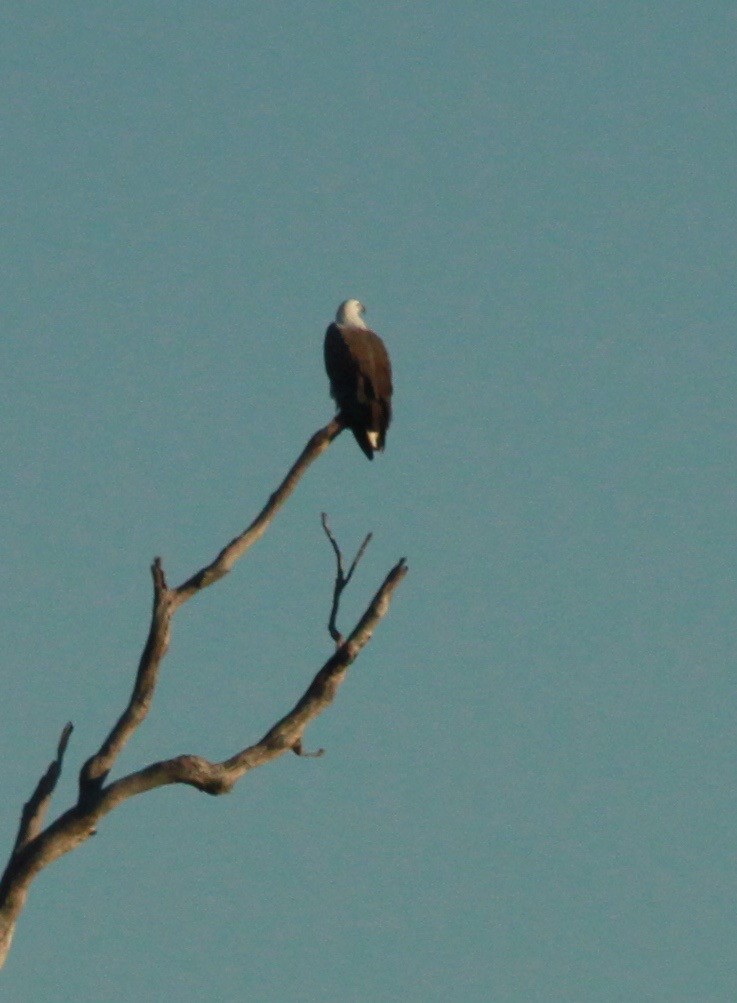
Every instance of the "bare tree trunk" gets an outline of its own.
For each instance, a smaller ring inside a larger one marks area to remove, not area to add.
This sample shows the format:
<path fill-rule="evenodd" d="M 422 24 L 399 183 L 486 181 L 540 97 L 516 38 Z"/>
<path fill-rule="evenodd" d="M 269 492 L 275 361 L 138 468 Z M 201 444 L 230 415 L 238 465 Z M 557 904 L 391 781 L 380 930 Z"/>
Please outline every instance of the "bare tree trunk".
<path fill-rule="evenodd" d="M 336 553 L 337 567 L 329 630 L 337 646 L 293 708 L 258 741 L 217 764 L 196 755 L 183 755 L 151 764 L 109 784 L 107 779 L 121 751 L 145 718 L 153 700 L 160 665 L 168 649 L 172 619 L 176 611 L 195 594 L 225 576 L 241 556 L 264 534 L 276 514 L 289 497 L 306 470 L 329 446 L 344 427 L 339 415 L 310 439 L 297 461 L 254 521 L 243 532 L 224 547 L 214 560 L 176 588 L 168 587 L 160 558 L 152 566 L 154 596 L 151 624 L 128 705 L 96 753 L 87 760 L 80 772 L 78 802 L 45 828 L 44 823 L 73 728 L 70 722 L 64 727 L 58 743 L 57 754 L 24 807 L 14 847 L 0 883 L 0 968 L 4 963 L 32 881 L 41 870 L 94 835 L 100 820 L 129 797 L 170 784 L 186 784 L 213 796 L 229 792 L 245 773 L 274 759 L 289 750 L 303 756 L 302 739 L 308 724 L 331 704 L 351 665 L 389 608 L 390 599 L 408 570 L 403 558 L 390 571 L 361 618 L 345 640 L 335 627 L 340 597 L 368 543 L 367 538 L 346 577 L 342 571 L 342 556 L 323 515 L 323 526 Z"/>

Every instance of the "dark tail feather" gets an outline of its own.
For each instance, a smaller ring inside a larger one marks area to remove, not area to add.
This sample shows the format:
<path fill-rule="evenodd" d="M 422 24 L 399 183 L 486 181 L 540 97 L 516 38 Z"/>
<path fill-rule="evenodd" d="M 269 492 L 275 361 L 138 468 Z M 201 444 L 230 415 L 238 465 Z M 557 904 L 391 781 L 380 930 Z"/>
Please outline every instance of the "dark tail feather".
<path fill-rule="evenodd" d="M 365 416 L 351 420 L 343 410 L 339 414 L 346 427 L 351 430 L 360 448 L 364 454 L 369 460 L 373 460 L 375 453 L 384 449 L 386 426 L 380 423 L 379 428 L 369 429 L 373 432 L 375 429 L 378 433 L 378 445 L 374 447 L 369 438 L 368 431 L 364 424 L 365 420 Z"/>

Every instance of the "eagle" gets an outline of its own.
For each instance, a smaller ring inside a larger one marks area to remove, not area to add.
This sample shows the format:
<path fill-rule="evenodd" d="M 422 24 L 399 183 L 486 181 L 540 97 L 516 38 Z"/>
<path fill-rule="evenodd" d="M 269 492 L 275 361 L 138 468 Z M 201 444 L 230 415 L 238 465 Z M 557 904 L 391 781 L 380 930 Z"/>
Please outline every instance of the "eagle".
<path fill-rule="evenodd" d="M 339 306 L 335 321 L 327 328 L 324 344 L 325 365 L 330 384 L 330 392 L 339 409 L 339 415 L 353 434 L 359 446 L 370 461 L 375 453 L 384 449 L 386 433 L 391 420 L 392 377 L 390 360 L 385 345 L 379 336 L 367 327 L 363 317 L 366 311 L 362 303 L 356 299 L 348 299 Z"/>

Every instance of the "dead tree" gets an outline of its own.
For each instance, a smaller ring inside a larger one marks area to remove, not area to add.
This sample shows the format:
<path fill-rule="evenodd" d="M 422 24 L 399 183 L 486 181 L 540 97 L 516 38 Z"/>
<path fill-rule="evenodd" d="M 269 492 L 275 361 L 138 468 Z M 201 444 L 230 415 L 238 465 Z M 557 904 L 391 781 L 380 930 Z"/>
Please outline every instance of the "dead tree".
<path fill-rule="evenodd" d="M 71 723 L 64 725 L 54 758 L 23 809 L 16 841 L 0 884 L 0 967 L 7 957 L 15 928 L 33 880 L 41 870 L 88 839 L 108 813 L 131 797 L 168 784 L 186 784 L 212 796 L 229 792 L 243 775 L 291 750 L 298 755 L 306 755 L 301 744 L 306 727 L 332 702 L 350 667 L 387 611 L 391 597 L 408 570 L 404 558 L 391 569 L 354 629 L 345 639 L 337 632 L 336 619 L 340 597 L 368 543 L 367 538 L 346 577 L 343 571 L 342 556 L 323 515 L 323 527 L 336 553 L 337 567 L 329 630 L 337 646 L 293 708 L 270 728 L 261 739 L 218 764 L 192 754 L 156 762 L 119 779 L 107 782 L 118 756 L 147 715 L 153 699 L 160 665 L 168 649 L 173 615 L 185 602 L 226 575 L 241 556 L 262 536 L 311 463 L 323 453 L 344 428 L 339 416 L 313 435 L 279 487 L 252 523 L 221 550 L 215 559 L 175 589 L 168 586 L 160 558 L 153 562 L 153 608 L 151 622 L 129 703 L 98 750 L 80 769 L 78 801 L 48 826 L 43 827 L 73 728 Z"/>

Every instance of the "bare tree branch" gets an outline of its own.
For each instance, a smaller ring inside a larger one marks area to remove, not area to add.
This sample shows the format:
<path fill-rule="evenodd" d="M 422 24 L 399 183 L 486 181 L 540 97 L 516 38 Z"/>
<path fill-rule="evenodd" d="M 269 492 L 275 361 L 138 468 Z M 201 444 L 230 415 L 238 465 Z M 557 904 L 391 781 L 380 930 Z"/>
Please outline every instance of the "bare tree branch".
<path fill-rule="evenodd" d="M 248 527 L 228 544 L 209 565 L 202 569 L 174 590 L 174 609 L 178 608 L 200 590 L 212 584 L 228 573 L 239 558 L 265 533 L 276 514 L 290 496 L 307 468 L 324 452 L 345 427 L 339 414 L 324 428 L 315 433 L 277 490 L 273 493 L 260 513 Z"/>
<path fill-rule="evenodd" d="M 354 559 L 347 574 L 344 575 L 342 553 L 328 525 L 326 513 L 322 513 L 321 520 L 324 531 L 330 542 L 336 557 L 336 572 L 332 605 L 328 625 L 329 632 L 336 645 L 340 645 L 343 640 L 336 623 L 340 600 L 343 591 L 349 583 L 354 572 L 372 538 L 371 531 L 367 534 Z"/>
<path fill-rule="evenodd" d="M 142 655 L 129 704 L 96 754 L 87 761 L 81 770 L 79 782 L 80 804 L 101 788 L 120 753 L 148 713 L 158 677 L 159 666 L 169 647 L 171 618 L 179 607 L 198 592 L 225 576 L 252 545 L 261 538 L 308 468 L 328 447 L 345 427 L 337 415 L 329 424 L 314 434 L 280 485 L 259 514 L 247 528 L 224 548 L 211 563 L 203 568 L 177 588 L 168 589 L 159 557 L 155 560 L 152 569 L 154 592 L 152 619 L 147 642 Z"/>
<path fill-rule="evenodd" d="M 93 792 L 62 815 L 44 831 L 26 843 L 12 856 L 0 883 L 0 966 L 4 961 L 11 944 L 15 925 L 24 905 L 33 879 L 44 867 L 74 849 L 96 832 L 99 821 L 126 799 L 166 785 L 185 784 L 212 795 L 227 794 L 244 774 L 277 758 L 290 749 L 298 751 L 305 728 L 331 704 L 351 665 L 371 637 L 377 625 L 387 612 L 394 591 L 408 572 L 404 558 L 389 573 L 374 598 L 349 637 L 324 664 L 294 708 L 271 728 L 261 740 L 221 763 L 213 763 L 198 755 L 184 755 L 152 764 Z"/>
<path fill-rule="evenodd" d="M 62 769 L 64 755 L 73 729 L 72 723 L 68 722 L 63 728 L 58 744 L 56 757 L 50 764 L 46 772 L 41 778 L 30 799 L 24 806 L 13 853 L 17 853 L 40 832 Z"/>
<path fill-rule="evenodd" d="M 79 798 L 80 804 L 87 800 L 102 786 L 116 759 L 135 731 L 148 714 L 158 678 L 159 667 L 168 649 L 170 638 L 170 626 L 173 613 L 172 594 L 167 586 L 160 558 L 156 558 L 151 568 L 154 590 L 152 618 L 148 636 L 140 661 L 132 693 L 128 705 L 97 753 L 83 765 L 79 779 Z"/>
<path fill-rule="evenodd" d="M 201 756 L 185 755 L 155 763 L 110 784 L 103 792 L 98 804 L 95 821 L 97 821 L 120 803 L 135 795 L 171 784 L 186 784 L 211 795 L 227 794 L 246 773 L 277 758 L 300 742 L 308 725 L 331 704 L 352 663 L 370 639 L 376 627 L 388 610 L 393 593 L 408 571 L 403 558 L 389 573 L 350 636 L 323 665 L 293 709 L 272 727 L 259 741 L 221 763 L 212 763 Z"/>
<path fill-rule="evenodd" d="M 107 785 L 107 778 L 118 756 L 149 711 L 158 678 L 159 667 L 168 650 L 172 618 L 177 609 L 192 596 L 228 573 L 239 558 L 262 536 L 311 463 L 323 453 L 344 427 L 338 416 L 310 439 L 305 449 L 259 515 L 244 532 L 229 543 L 211 563 L 175 589 L 168 588 L 160 559 L 156 559 L 151 567 L 154 590 L 151 624 L 128 705 L 96 754 L 86 761 L 80 773 L 78 801 L 43 831 L 42 827 L 61 769 L 72 727 L 69 723 L 61 733 L 56 756 L 24 807 L 13 852 L 0 881 L 0 968 L 4 963 L 33 878 L 45 867 L 92 836 L 100 820 L 128 798 L 165 785 L 182 783 L 214 796 L 229 792 L 243 775 L 290 750 L 303 756 L 302 738 L 309 723 L 331 704 L 350 667 L 388 610 L 393 593 L 408 571 L 404 558 L 391 570 L 349 637 L 344 642 L 334 626 L 340 597 L 371 538 L 367 536 L 348 572 L 344 574 L 340 551 L 323 516 L 323 525 L 335 551 L 338 566 L 331 617 L 331 635 L 340 642 L 294 707 L 259 740 L 221 763 L 212 763 L 198 755 L 184 755 L 152 764 Z"/>

